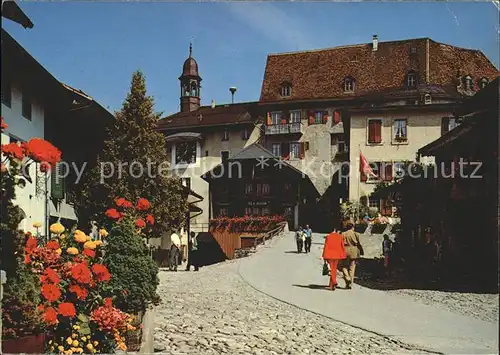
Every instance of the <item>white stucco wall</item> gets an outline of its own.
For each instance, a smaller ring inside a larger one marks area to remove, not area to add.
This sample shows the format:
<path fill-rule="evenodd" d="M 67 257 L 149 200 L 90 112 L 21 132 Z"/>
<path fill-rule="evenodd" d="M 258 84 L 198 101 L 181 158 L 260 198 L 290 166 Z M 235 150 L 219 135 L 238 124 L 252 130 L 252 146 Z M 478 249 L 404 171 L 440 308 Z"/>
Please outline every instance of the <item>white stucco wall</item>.
<path fill-rule="evenodd" d="M 373 191 L 376 185 L 375 183 L 369 183 L 361 182 L 359 173 L 360 165 L 359 159 L 361 151 L 369 163 L 376 162 L 386 162 L 415 161 L 418 149 L 435 140 L 441 136 L 441 127 L 442 117 L 450 116 L 451 112 L 421 113 L 410 112 L 401 114 L 383 114 L 361 115 L 352 115 L 351 120 L 350 143 L 349 152 L 351 173 L 349 177 L 349 200 L 358 200 L 362 196 L 369 196 Z M 372 144 L 368 143 L 368 118 L 382 118 L 382 142 L 379 144 Z M 407 133 L 408 141 L 401 144 L 393 141 L 393 129 L 394 119 L 407 118 Z M 433 163 L 432 159 L 428 159 L 425 163 Z"/>
<path fill-rule="evenodd" d="M 10 142 L 10 135 L 23 141 L 27 141 L 34 137 L 44 138 L 44 109 L 34 96 L 32 104 L 32 116 L 30 121 L 22 116 L 22 93 L 20 89 L 13 85 L 12 90 L 11 106 L 10 108 L 2 103 L 2 115 L 8 127 L 2 134 L 2 144 L 6 144 Z M 29 174 L 33 183 L 26 182 L 25 188 L 16 188 L 16 203 L 21 207 L 27 217 L 21 221 L 19 228 L 29 232 L 35 233 L 36 229 L 32 226 L 34 222 L 40 222 L 42 226 L 39 231 L 44 235 L 45 227 L 45 185 L 41 179 L 43 174 L 39 174 L 39 181 L 37 189 L 37 176 L 38 164 L 32 164 L 29 169 Z"/>

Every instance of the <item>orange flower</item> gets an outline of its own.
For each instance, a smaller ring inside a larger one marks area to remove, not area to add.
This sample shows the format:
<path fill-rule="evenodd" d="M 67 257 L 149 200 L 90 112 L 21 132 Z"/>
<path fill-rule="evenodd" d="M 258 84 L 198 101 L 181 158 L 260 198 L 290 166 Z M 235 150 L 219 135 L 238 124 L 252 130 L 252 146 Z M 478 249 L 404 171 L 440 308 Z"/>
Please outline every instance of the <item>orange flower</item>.
<path fill-rule="evenodd" d="M 60 246 L 58 242 L 54 240 L 50 240 L 52 241 L 49 241 L 46 245 L 47 248 L 51 249 L 56 250 L 60 248 Z"/>
<path fill-rule="evenodd" d="M 88 291 L 80 286 L 78 285 L 73 285 L 69 287 L 69 291 L 75 294 L 76 294 L 77 298 L 81 300 L 83 300 L 87 297 L 88 293 Z"/>
<path fill-rule="evenodd" d="M 115 198 L 115 202 L 118 207 L 129 208 L 133 207 L 133 204 L 129 201 L 124 198 L 117 198 L 116 200 Z"/>
<path fill-rule="evenodd" d="M 51 325 L 55 325 L 57 322 L 57 314 L 56 310 L 52 307 L 47 307 L 44 312 L 43 318 L 45 323 Z"/>
<path fill-rule="evenodd" d="M 44 283 L 41 288 L 41 291 L 43 296 L 46 300 L 50 302 L 54 302 L 58 300 L 61 296 L 61 292 L 58 286 L 54 284 L 48 283 Z"/>
<path fill-rule="evenodd" d="M 61 160 L 61 151 L 47 141 L 43 139 L 39 138 L 31 138 L 24 146 L 27 155 L 34 160 L 40 162 L 46 162 L 51 165 L 55 165 L 57 163 Z"/>
<path fill-rule="evenodd" d="M 151 206 L 150 202 L 146 199 L 145 198 L 141 198 L 137 201 L 136 208 L 138 210 L 148 210 Z"/>
<path fill-rule="evenodd" d="M 104 299 L 104 303 L 105 307 L 112 307 L 112 298 L 109 297 Z"/>
<path fill-rule="evenodd" d="M 73 304 L 74 303 L 65 302 L 64 303 L 60 303 L 58 307 L 58 313 L 66 317 L 74 317 L 76 314 L 76 310 Z"/>
<path fill-rule="evenodd" d="M 118 212 L 115 208 L 110 208 L 112 209 L 108 209 L 105 213 L 106 216 L 112 219 L 120 219 L 122 217 L 122 213 Z"/>
<path fill-rule="evenodd" d="M 57 284 L 60 282 L 60 278 L 56 271 L 51 268 L 47 268 L 42 276 L 41 275 L 40 281 L 43 283 L 51 282 L 52 283 Z"/>
<path fill-rule="evenodd" d="M 94 258 L 95 256 L 95 251 L 87 248 L 84 248 L 83 252 L 81 253 L 84 255 L 90 258 Z"/>
<path fill-rule="evenodd" d="M 29 237 L 26 243 L 25 251 L 28 253 L 31 253 L 37 246 L 37 242 L 36 238 L 32 237 Z"/>
<path fill-rule="evenodd" d="M 146 215 L 146 222 L 151 225 L 153 225 L 155 222 L 155 220 L 153 216 L 152 215 L 148 215 L 147 217 Z"/>
<path fill-rule="evenodd" d="M 74 280 L 78 282 L 83 284 L 87 284 L 91 282 L 92 278 L 92 274 L 87 265 L 83 263 L 81 263 L 74 265 L 71 269 L 71 274 Z"/>
<path fill-rule="evenodd" d="M 142 219 L 137 219 L 135 223 L 136 227 L 140 228 L 144 228 L 146 224 L 144 220 Z"/>
<path fill-rule="evenodd" d="M 92 266 L 92 270 L 96 278 L 96 280 L 101 281 L 109 281 L 111 277 L 111 275 L 106 267 L 107 266 L 105 266 L 101 264 L 95 264 Z"/>

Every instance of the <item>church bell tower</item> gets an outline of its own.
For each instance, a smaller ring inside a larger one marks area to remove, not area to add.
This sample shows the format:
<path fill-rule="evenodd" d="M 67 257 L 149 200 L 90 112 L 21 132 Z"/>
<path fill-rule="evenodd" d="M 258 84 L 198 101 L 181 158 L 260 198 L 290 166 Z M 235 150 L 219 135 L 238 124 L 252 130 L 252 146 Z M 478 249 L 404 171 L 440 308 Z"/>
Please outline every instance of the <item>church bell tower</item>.
<path fill-rule="evenodd" d="M 181 112 L 189 112 L 196 111 L 200 106 L 200 98 L 201 78 L 198 72 L 198 64 L 192 56 L 192 45 L 190 42 L 189 53 L 189 57 L 185 61 L 183 65 L 183 69 L 182 74 L 179 78 L 181 90 L 180 105 L 181 103 Z"/>

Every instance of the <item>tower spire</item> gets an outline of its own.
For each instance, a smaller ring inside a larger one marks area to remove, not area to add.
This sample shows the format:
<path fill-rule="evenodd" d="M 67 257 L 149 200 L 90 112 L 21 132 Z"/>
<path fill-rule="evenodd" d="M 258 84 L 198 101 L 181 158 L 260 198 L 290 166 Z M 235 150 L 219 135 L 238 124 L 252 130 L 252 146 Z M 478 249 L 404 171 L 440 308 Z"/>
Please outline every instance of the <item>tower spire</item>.
<path fill-rule="evenodd" d="M 189 51 L 189 56 L 191 59 L 192 55 L 192 43 L 190 40 Z"/>

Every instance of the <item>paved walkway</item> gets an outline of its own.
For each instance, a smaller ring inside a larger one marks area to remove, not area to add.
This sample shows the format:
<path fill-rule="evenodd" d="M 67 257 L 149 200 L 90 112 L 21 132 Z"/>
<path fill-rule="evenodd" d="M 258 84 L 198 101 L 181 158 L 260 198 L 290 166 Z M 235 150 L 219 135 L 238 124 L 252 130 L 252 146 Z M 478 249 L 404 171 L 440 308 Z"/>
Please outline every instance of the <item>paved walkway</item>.
<path fill-rule="evenodd" d="M 299 307 L 366 330 L 417 346 L 421 349 L 449 354 L 489 354 L 498 353 L 498 325 L 460 315 L 432 306 L 423 305 L 403 296 L 390 295 L 382 291 L 374 290 L 355 285 L 352 290 L 337 289 L 333 292 L 320 287 L 328 284 L 328 278 L 321 275 L 322 265 L 321 258 L 323 235 L 313 235 L 312 254 L 296 254 L 293 233 L 287 233 L 271 248 L 264 248 L 251 257 L 241 261 L 239 272 L 242 278 L 255 288 L 271 296 Z M 343 287 L 343 281 L 339 279 L 339 286 Z"/>

